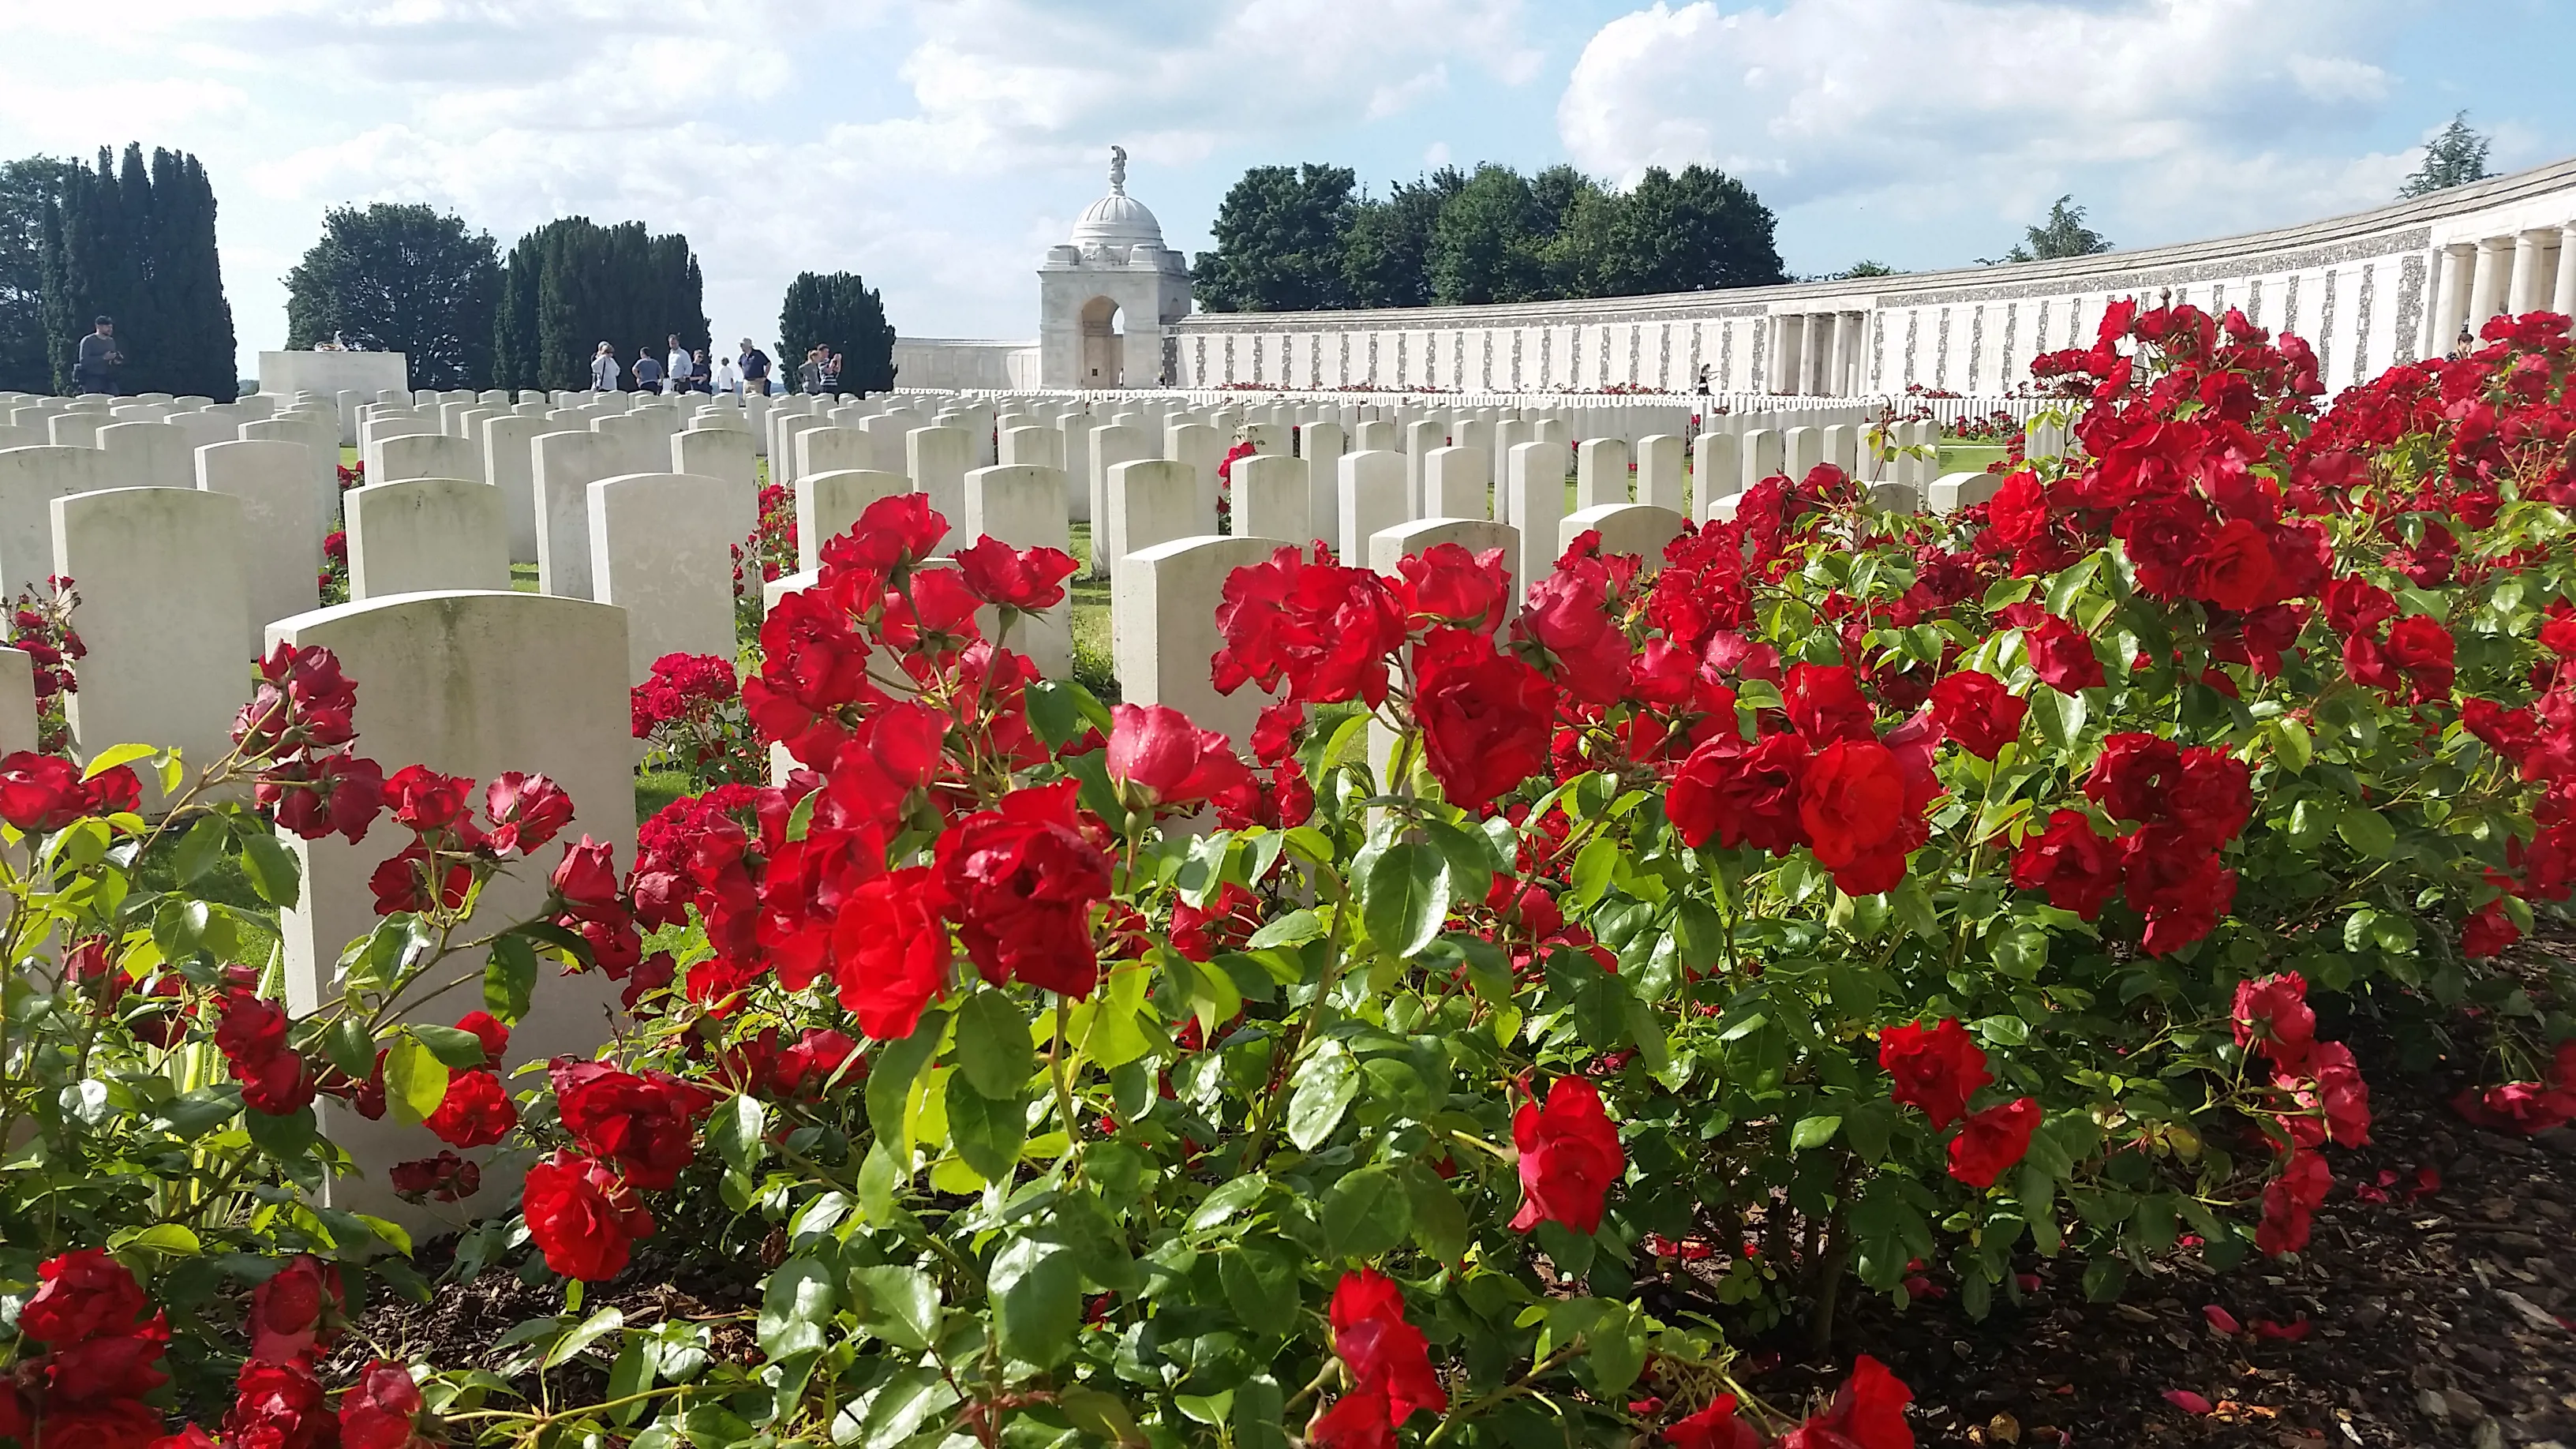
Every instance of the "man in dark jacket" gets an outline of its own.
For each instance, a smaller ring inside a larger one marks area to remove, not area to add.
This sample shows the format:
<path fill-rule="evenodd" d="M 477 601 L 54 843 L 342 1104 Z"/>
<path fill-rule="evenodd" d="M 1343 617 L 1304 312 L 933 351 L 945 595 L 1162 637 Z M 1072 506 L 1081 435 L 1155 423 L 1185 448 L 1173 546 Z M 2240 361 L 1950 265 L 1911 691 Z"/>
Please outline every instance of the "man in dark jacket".
<path fill-rule="evenodd" d="M 740 353 L 737 361 L 746 394 L 756 393 L 765 396 L 771 393 L 770 375 L 771 359 L 747 338 L 742 340 Z"/>
<path fill-rule="evenodd" d="M 113 337 L 114 327 L 111 317 L 99 316 L 94 321 L 94 332 L 79 341 L 73 373 L 75 391 L 81 393 L 113 394 L 114 390 L 114 372 L 125 360 Z"/>

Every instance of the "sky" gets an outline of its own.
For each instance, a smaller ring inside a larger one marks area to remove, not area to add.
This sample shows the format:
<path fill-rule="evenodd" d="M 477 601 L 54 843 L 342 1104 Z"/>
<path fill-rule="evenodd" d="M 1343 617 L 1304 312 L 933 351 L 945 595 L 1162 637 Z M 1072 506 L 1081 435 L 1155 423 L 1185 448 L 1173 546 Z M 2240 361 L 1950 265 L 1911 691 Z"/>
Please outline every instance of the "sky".
<path fill-rule="evenodd" d="M 0 155 L 81 154 L 130 141 L 197 152 L 217 189 L 222 260 L 245 366 L 284 341 L 284 275 L 316 237 L 328 207 L 422 201 L 457 212 L 501 244 L 560 214 L 684 231 L 702 260 L 715 336 L 772 338 L 784 284 L 800 270 L 861 272 L 904 336 L 1032 338 L 1037 262 L 1105 185 L 1109 145 L 1131 152 L 1129 191 L 1156 212 L 1168 245 L 1197 254 L 1224 193 L 1248 166 L 1305 161 L 1350 165 L 1373 192 L 1443 163 L 1571 164 L 1620 184 L 1653 165 L 1715 164 L 1747 181 L 1778 216 L 1778 246 L 1792 274 L 1825 274 L 1864 259 L 1924 270 L 2000 254 L 2063 193 L 2121 247 L 2197 239 L 2361 209 L 2390 199 L 2425 138 L 2465 108 L 2505 171 L 2576 156 L 2576 93 L 2563 71 L 2576 46 L 2576 5 L 2560 0 L 1708 0 L 1685 4 L 1567 0 L 692 0 L 121 0 L 96 10 L 45 0 L 0 0 Z"/>

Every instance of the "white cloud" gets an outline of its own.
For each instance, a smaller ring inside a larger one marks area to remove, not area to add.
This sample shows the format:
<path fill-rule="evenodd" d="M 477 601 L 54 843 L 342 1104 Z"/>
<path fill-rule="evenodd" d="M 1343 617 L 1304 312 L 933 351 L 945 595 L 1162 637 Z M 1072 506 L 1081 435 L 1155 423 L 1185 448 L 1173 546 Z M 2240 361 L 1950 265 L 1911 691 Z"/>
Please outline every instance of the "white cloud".
<path fill-rule="evenodd" d="M 1649 165 L 1713 164 L 1748 180 L 1776 210 L 1927 217 L 1981 207 L 2018 224 L 2070 189 L 2123 241 L 2170 240 L 2328 214 L 2386 199 L 2404 158 L 2354 157 L 2325 138 L 2364 122 L 2391 91 L 2392 77 L 2371 59 L 2407 8 L 2402 0 L 1991 0 L 1790 0 L 1763 9 L 1701 1 L 1675 8 L 1661 2 L 1604 24 L 1576 62 L 1558 109 L 1558 132 L 1576 164 L 1631 179 Z"/>

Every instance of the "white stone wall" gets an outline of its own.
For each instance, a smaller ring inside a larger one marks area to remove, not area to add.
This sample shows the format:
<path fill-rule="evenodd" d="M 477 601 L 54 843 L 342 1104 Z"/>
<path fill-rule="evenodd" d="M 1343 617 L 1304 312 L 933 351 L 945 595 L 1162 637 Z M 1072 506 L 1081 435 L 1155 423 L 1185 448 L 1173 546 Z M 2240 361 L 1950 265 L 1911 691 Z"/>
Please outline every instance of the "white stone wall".
<path fill-rule="evenodd" d="M 2074 259 L 1838 282 L 1558 303 L 1317 313 L 1200 313 L 1174 322 L 1176 387 L 1507 393 L 1633 389 L 1688 393 L 1706 363 L 1713 391 L 1850 396 L 1902 393 L 1910 387 L 1992 397 L 2030 381 L 2030 361 L 2042 352 L 2089 344 L 2106 306 L 2123 297 L 2243 310 L 2255 324 L 2308 339 L 2330 392 L 2447 346 L 2458 327 L 2506 311 L 2576 309 L 2576 160 L 2349 216 L 2226 239 Z"/>

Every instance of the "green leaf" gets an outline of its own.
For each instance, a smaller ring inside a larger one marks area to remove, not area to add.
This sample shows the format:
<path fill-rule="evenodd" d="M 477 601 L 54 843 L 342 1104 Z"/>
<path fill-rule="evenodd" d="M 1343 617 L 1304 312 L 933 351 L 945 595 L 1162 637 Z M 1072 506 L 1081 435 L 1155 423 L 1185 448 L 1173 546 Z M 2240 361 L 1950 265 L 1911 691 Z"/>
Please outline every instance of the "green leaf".
<path fill-rule="evenodd" d="M 1219 1283 L 1241 1323 L 1269 1334 L 1283 1333 L 1294 1320 L 1300 1299 L 1295 1260 L 1282 1251 L 1248 1244 L 1218 1256 Z"/>
<path fill-rule="evenodd" d="M 1267 1176 L 1258 1172 L 1231 1179 L 1211 1192 L 1191 1215 L 1188 1226 L 1194 1231 L 1203 1232 L 1221 1225 L 1236 1213 L 1257 1203 L 1270 1186 Z"/>
<path fill-rule="evenodd" d="M 456 1027 L 421 1024 L 406 1029 L 417 1038 L 444 1064 L 454 1073 L 484 1069 L 488 1061 L 488 1053 L 482 1040 L 473 1032 Z"/>
<path fill-rule="evenodd" d="M 308 1104 L 292 1113 L 274 1116 L 254 1110 L 244 1112 L 244 1126 L 252 1142 L 271 1158 L 288 1161 L 300 1158 L 312 1148 L 318 1138 L 315 1113 Z"/>
<path fill-rule="evenodd" d="M 2032 690 L 2029 699 L 2029 713 L 2037 720 L 2044 738 L 2060 750 L 2068 749 L 2082 733 L 2087 719 L 2088 705 L 2084 693 L 2062 693 L 2053 687 L 2041 686 Z"/>
<path fill-rule="evenodd" d="M 203 1250 L 201 1241 L 191 1229 L 177 1223 L 162 1223 L 147 1227 L 123 1229 L 110 1236 L 108 1246 L 112 1251 L 121 1252 L 133 1250 L 147 1251 L 164 1256 L 191 1257 L 199 1255 Z"/>
<path fill-rule="evenodd" d="M 762 1305 L 756 1321 L 756 1338 L 764 1354 L 773 1361 L 822 1348 L 835 1304 L 834 1276 L 822 1262 L 809 1257 L 794 1257 L 773 1270 L 765 1286 Z"/>
<path fill-rule="evenodd" d="M 2285 715 L 2273 720 L 2269 726 L 2273 734 L 2274 754 L 2288 771 L 2294 774 L 2304 772 L 2313 759 L 2313 744 L 2307 728 L 2298 720 Z"/>
<path fill-rule="evenodd" d="M 1806 1117 L 1797 1122 L 1793 1128 L 1790 1145 L 1793 1150 L 1805 1150 L 1822 1146 L 1831 1141 L 1843 1123 L 1842 1116 L 1826 1114 Z"/>
<path fill-rule="evenodd" d="M 321 1035 L 320 1044 L 326 1057 L 345 1075 L 358 1082 L 367 1081 L 374 1073 L 374 1043 L 363 1023 L 354 1016 L 344 1015 L 333 1020 Z"/>
<path fill-rule="evenodd" d="M 144 744 L 126 743 L 110 747 L 92 758 L 81 776 L 84 781 L 95 778 L 116 766 L 148 758 L 158 752 L 156 747 Z"/>
<path fill-rule="evenodd" d="M 923 1270 L 897 1265 L 875 1265 L 855 1268 L 848 1275 L 855 1310 L 870 1331 L 898 1347 L 915 1352 L 925 1351 L 938 1335 L 940 1319 L 940 1295 L 936 1281 Z"/>
<path fill-rule="evenodd" d="M 180 838 L 174 857 L 174 872 L 181 886 L 193 885 L 201 879 L 224 857 L 230 836 L 229 826 L 225 817 L 214 813 L 199 818 Z"/>
<path fill-rule="evenodd" d="M 1454 892 L 1463 899 L 1483 899 L 1495 874 L 1510 868 L 1511 862 L 1499 859 L 1493 840 L 1482 831 L 1445 822 L 1421 821 L 1426 837 L 1447 863 Z"/>
<path fill-rule="evenodd" d="M 1329 1044 L 1307 1059 L 1297 1070 L 1286 1120 L 1288 1139 L 1302 1151 L 1312 1152 L 1331 1137 L 1359 1090 L 1359 1077 L 1351 1058 L 1335 1044 Z"/>
<path fill-rule="evenodd" d="M 1611 884 L 1619 852 L 1619 842 L 1606 834 L 1597 835 L 1578 852 L 1570 874 L 1572 888 L 1562 904 L 1568 917 L 1578 917 L 1600 900 Z"/>
<path fill-rule="evenodd" d="M 2387 859 L 2393 852 L 2396 841 L 2395 829 L 2383 814 L 2365 806 L 2348 802 L 2339 812 L 2335 821 L 2337 833 L 2358 854 L 2371 859 Z"/>
<path fill-rule="evenodd" d="M 1301 908 L 1263 925 L 1253 933 L 1246 943 L 1246 949 L 1252 951 L 1298 946 L 1322 938 L 1326 933 L 1321 917 L 1314 910 Z"/>
<path fill-rule="evenodd" d="M 1417 841 L 1399 841 L 1378 854 L 1358 881 L 1363 923 L 1369 937 L 1382 951 L 1399 958 L 1416 957 L 1436 939 L 1450 906 L 1451 890 L 1447 862 L 1433 847 Z"/>
<path fill-rule="evenodd" d="M 965 1070 L 949 1074 L 945 1094 L 950 1141 L 961 1160 L 989 1183 L 1009 1180 L 1018 1160 L 1025 1137 L 1027 1111 L 1021 1096 L 989 1097 L 979 1091 Z"/>
<path fill-rule="evenodd" d="M 957 1008 L 954 1060 L 977 1093 L 990 1100 L 1016 1099 L 1035 1073 L 1035 1059 L 1029 1022 L 1008 992 L 989 988 L 971 992 Z"/>
<path fill-rule="evenodd" d="M 385 1070 L 388 1104 L 399 1109 L 397 1119 L 414 1126 L 436 1111 L 448 1088 L 449 1069 L 425 1043 L 407 1029 L 393 1040 L 386 1049 Z"/>
<path fill-rule="evenodd" d="M 539 962 L 534 949 L 525 936 L 505 933 L 494 940 L 483 979 L 484 1008 L 505 1023 L 514 1025 L 527 1015 L 538 975 Z"/>
<path fill-rule="evenodd" d="M 555 1368 L 569 1362 L 600 1338 L 621 1328 L 624 1322 L 621 1310 L 612 1306 L 602 1308 L 563 1336 L 547 1352 L 543 1361 L 545 1368 Z"/>
<path fill-rule="evenodd" d="M 900 1176 L 910 1175 L 911 1144 L 905 1124 L 909 1093 L 916 1079 L 935 1054 L 947 1025 L 947 1015 L 936 1007 L 923 1012 L 914 1032 L 907 1039 L 882 1045 L 871 1065 L 865 1089 L 869 1121 L 880 1142 L 887 1145 Z"/>
<path fill-rule="evenodd" d="M 1056 1395 L 1058 1406 L 1077 1427 L 1090 1435 L 1118 1446 L 1149 1444 L 1123 1400 L 1097 1388 L 1075 1385 L 1061 1390 Z"/>
<path fill-rule="evenodd" d="M 1370 1166 L 1345 1175 L 1327 1192 L 1323 1206 L 1322 1222 L 1330 1252 L 1336 1258 L 1372 1258 L 1390 1250 L 1403 1241 L 1411 1222 L 1407 1193 L 1393 1173 L 1382 1167 Z"/>
<path fill-rule="evenodd" d="M 1586 1353 L 1581 1366 L 1596 1393 L 1614 1398 L 1636 1381 L 1646 1358 L 1646 1322 L 1635 1309 L 1625 1304 L 1605 1304 L 1592 1325 L 1584 1333 Z"/>
<path fill-rule="evenodd" d="M 1413 1239 L 1426 1253 L 1444 1263 L 1456 1264 L 1462 1261 L 1470 1242 L 1471 1228 L 1464 1208 L 1439 1174 L 1418 1165 L 1408 1176 Z"/>
<path fill-rule="evenodd" d="M 915 1367 L 898 1371 L 870 1398 L 859 1441 L 867 1449 L 892 1449 L 910 1442 L 932 1414 L 945 1410 L 957 1401 L 957 1394 L 937 1368 Z M 719 1449 L 730 1449 L 730 1441 L 722 1441 Z"/>
<path fill-rule="evenodd" d="M 994 1319 L 1000 1347 L 1007 1355 L 1041 1367 L 1052 1366 L 1068 1353 L 1081 1316 L 1080 1273 L 1072 1252 L 1060 1245 L 1025 1237 L 1008 1242 L 996 1255 L 987 1282 L 995 1306 Z"/>
<path fill-rule="evenodd" d="M 706 1131 L 707 1143 L 730 1168 L 746 1175 L 752 1173 L 767 1154 L 767 1107 L 761 1100 L 745 1093 L 718 1107 L 710 1117 Z"/>

